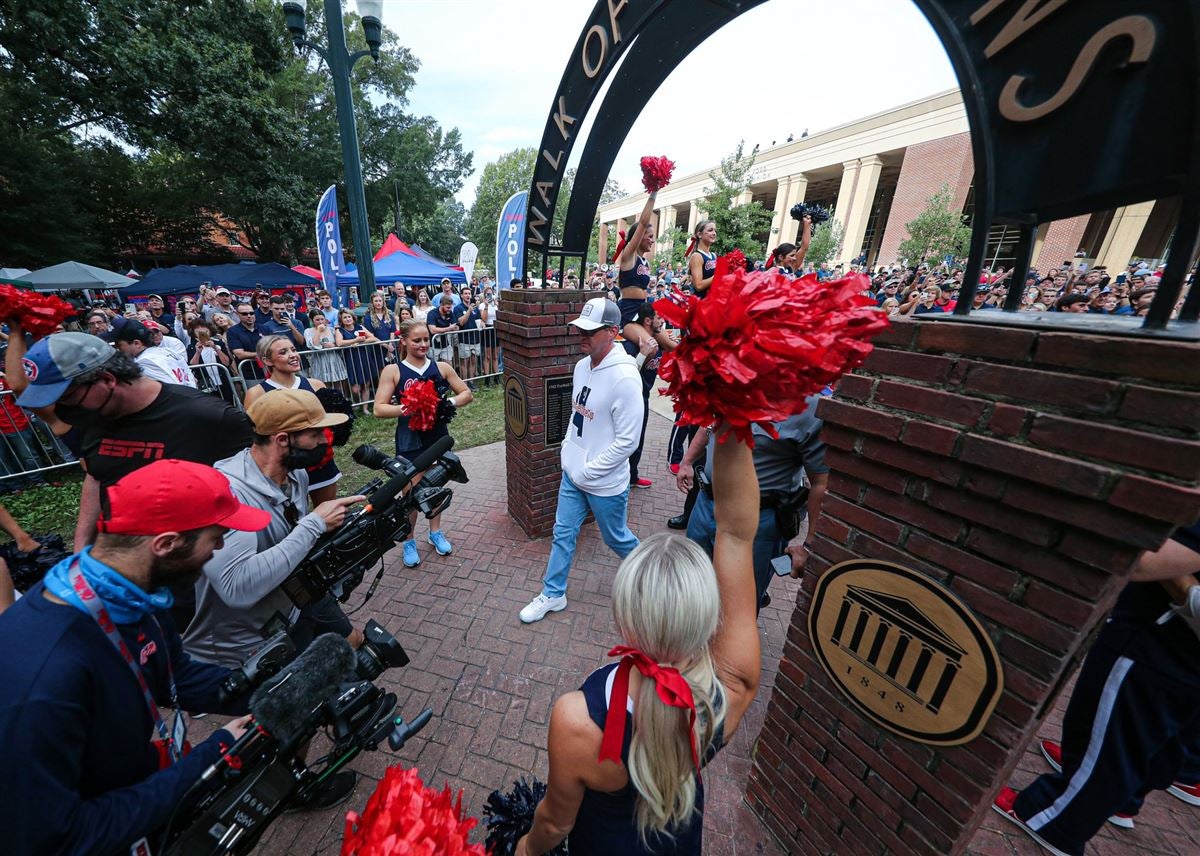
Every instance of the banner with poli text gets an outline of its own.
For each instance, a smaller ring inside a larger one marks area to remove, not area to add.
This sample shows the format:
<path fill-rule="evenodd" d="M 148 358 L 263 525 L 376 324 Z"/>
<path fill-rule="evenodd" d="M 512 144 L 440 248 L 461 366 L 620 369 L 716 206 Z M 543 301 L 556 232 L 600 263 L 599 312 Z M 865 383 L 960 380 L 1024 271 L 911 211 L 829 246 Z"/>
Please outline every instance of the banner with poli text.
<path fill-rule="evenodd" d="M 496 242 L 496 259 L 494 277 L 499 288 L 508 289 L 513 279 L 524 279 L 525 232 L 524 223 L 527 204 L 528 192 L 524 191 L 512 195 L 504 205 L 499 218 Z"/>
<path fill-rule="evenodd" d="M 460 247 L 459 265 L 463 270 L 467 283 L 471 282 L 472 275 L 476 262 L 478 254 L 478 248 L 474 243 L 467 241 Z"/>
<path fill-rule="evenodd" d="M 336 185 L 329 187 L 322 196 L 317 207 L 316 220 L 316 234 L 319 262 L 324 287 L 334 298 L 335 306 L 342 306 L 341 291 L 336 281 L 336 275 L 345 272 L 345 263 L 337 209 Z"/>

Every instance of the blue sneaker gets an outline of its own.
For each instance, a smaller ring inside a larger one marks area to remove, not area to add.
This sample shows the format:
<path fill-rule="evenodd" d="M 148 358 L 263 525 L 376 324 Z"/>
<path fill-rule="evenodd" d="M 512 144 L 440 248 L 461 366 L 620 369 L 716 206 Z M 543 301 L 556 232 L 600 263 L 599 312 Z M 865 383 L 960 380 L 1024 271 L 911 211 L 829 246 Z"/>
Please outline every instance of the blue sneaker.
<path fill-rule="evenodd" d="M 409 540 L 404 542 L 403 549 L 403 562 L 406 567 L 414 567 L 420 564 L 420 557 L 414 540 Z"/>
<path fill-rule="evenodd" d="M 428 538 L 429 543 L 433 545 L 438 554 L 443 556 L 451 554 L 452 550 L 452 546 L 440 530 L 430 532 Z"/>

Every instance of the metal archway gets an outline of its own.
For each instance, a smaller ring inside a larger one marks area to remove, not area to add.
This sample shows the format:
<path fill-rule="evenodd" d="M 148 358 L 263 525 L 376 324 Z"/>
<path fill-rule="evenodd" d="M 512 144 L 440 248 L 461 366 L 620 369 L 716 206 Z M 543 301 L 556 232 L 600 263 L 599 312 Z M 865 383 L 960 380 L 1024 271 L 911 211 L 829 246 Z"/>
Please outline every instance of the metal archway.
<path fill-rule="evenodd" d="M 971 131 L 974 161 L 976 218 L 969 261 L 956 313 L 968 314 L 983 260 L 988 228 L 994 223 L 1017 224 L 1020 236 L 1014 282 L 1023 281 L 1032 254 L 1034 233 L 1041 223 L 1150 199 L 1181 195 L 1182 205 L 1166 272 L 1143 329 L 1164 329 L 1200 239 L 1200 71 L 1200 0 L 913 0 L 942 41 L 958 78 Z M 585 24 L 554 98 L 538 151 L 525 220 L 526 272 L 535 257 L 543 270 L 553 260 L 577 259 L 583 269 L 593 220 L 604 182 L 630 129 L 654 93 L 682 59 L 709 36 L 763 0 L 598 0 Z M 565 170 L 581 124 L 608 78 L 613 77 L 582 153 L 559 245 L 551 242 L 554 213 Z M 1192 289 L 1180 318 L 1192 328 L 1200 311 L 1200 289 Z M 1008 309 L 1016 310 L 1021 289 L 1010 289 Z"/>

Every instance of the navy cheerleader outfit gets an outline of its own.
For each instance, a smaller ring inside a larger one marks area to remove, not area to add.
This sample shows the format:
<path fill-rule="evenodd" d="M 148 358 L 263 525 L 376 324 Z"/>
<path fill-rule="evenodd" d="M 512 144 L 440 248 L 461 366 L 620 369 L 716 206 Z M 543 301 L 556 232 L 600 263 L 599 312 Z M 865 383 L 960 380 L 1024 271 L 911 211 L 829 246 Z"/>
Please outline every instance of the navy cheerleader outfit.
<path fill-rule="evenodd" d="M 425 451 L 438 440 L 448 434 L 446 423 L 439 423 L 427 431 L 416 431 L 410 428 L 408 417 L 398 417 L 395 438 L 396 454 L 411 461 Z M 425 367 L 419 371 L 415 369 L 406 361 L 399 362 L 398 367 L 400 376 L 393 402 L 398 404 L 406 388 L 413 383 L 431 379 L 439 396 L 444 398 L 450 389 L 449 383 L 442 375 L 436 361 L 428 358 Z"/>
<path fill-rule="evenodd" d="M 638 288 L 644 291 L 649 288 L 650 278 L 649 266 L 645 258 L 637 255 L 634 267 L 627 270 L 622 269 L 618 271 L 618 285 L 622 291 L 627 288 Z M 628 298 L 620 297 L 617 302 L 621 315 L 621 322 L 622 326 L 633 322 L 634 317 L 641 306 L 648 302 L 648 298 L 644 297 L 636 298 Z"/>
<path fill-rule="evenodd" d="M 715 252 L 706 252 L 699 250 L 694 251 L 699 254 L 704 261 L 702 274 L 704 279 L 709 279 L 715 275 L 717 256 Z M 702 299 L 706 297 L 711 287 L 711 283 L 709 289 L 702 292 L 697 290 L 695 292 L 697 296 Z"/>
<path fill-rule="evenodd" d="M 702 853 L 704 793 L 702 780 L 697 780 L 695 810 L 686 823 L 672 830 L 673 839 L 651 834 L 648 847 L 640 840 L 636 820 L 637 791 L 631 782 L 618 791 L 605 792 L 586 789 L 568 840 L 571 856 L 683 856 Z M 591 719 L 603 732 L 617 663 L 609 664 L 591 673 L 580 688 L 584 696 Z M 633 733 L 632 696 L 627 702 L 627 708 L 631 715 L 626 718 L 621 751 L 622 764 L 628 768 L 628 756 Z M 707 764 L 724 743 L 722 724 L 716 731 L 703 761 Z"/>

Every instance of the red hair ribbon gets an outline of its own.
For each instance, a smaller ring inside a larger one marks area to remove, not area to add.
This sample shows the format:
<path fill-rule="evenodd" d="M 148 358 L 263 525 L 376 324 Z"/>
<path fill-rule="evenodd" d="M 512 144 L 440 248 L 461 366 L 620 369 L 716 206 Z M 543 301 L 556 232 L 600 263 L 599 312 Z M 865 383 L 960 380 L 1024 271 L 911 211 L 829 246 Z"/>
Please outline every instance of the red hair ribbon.
<path fill-rule="evenodd" d="M 623 657 L 617 669 L 609 702 L 599 759 L 620 762 L 627 712 L 626 706 L 630 671 L 635 665 L 643 676 L 655 682 L 658 697 L 665 705 L 689 710 L 688 736 L 694 765 L 699 774 L 700 764 L 694 730 L 696 715 L 695 704 L 690 686 L 678 670 L 672 667 L 658 664 L 641 651 L 629 646 L 619 645 L 612 648 L 607 655 L 611 657 L 618 656 Z"/>
<path fill-rule="evenodd" d="M 627 243 L 626 231 L 622 230 L 618 230 L 619 241 L 615 249 L 612 261 L 613 264 L 618 263 L 620 255 Z"/>
<path fill-rule="evenodd" d="M 690 256 L 697 246 L 698 240 L 695 236 L 693 236 L 685 252 L 685 258 L 689 258 Z"/>
<path fill-rule="evenodd" d="M 765 267 L 768 269 L 774 267 L 775 258 L 775 254 L 776 253 L 772 252 L 766 261 Z"/>

